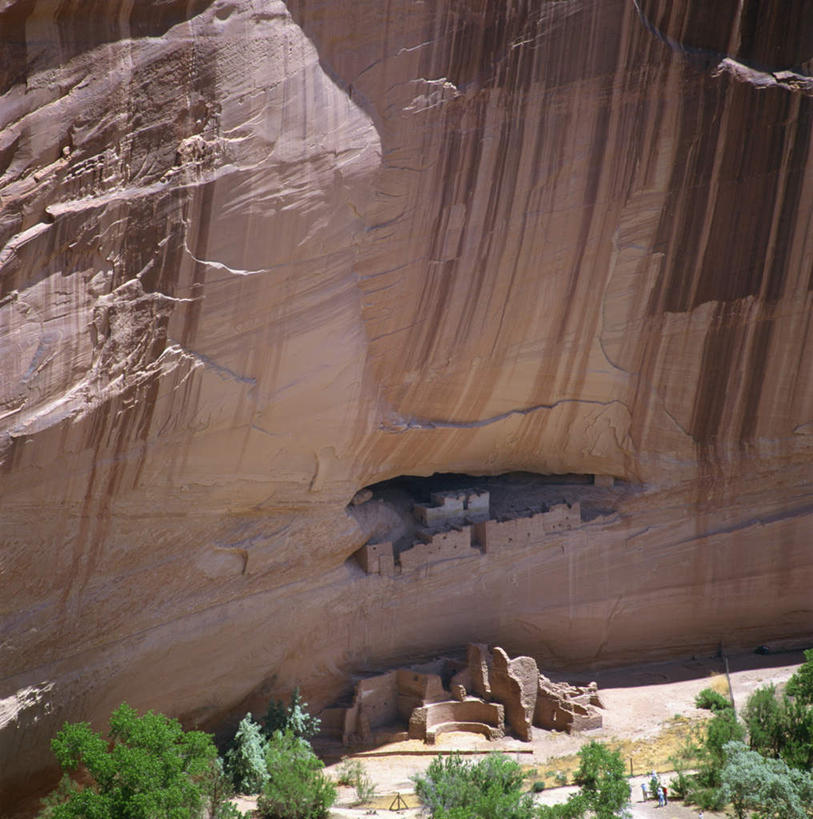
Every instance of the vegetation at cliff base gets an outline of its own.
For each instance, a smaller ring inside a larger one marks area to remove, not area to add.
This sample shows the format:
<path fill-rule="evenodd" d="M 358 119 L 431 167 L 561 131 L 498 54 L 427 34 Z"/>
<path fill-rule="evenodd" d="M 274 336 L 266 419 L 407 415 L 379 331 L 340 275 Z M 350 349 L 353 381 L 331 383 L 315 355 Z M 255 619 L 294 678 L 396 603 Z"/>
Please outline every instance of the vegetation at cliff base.
<path fill-rule="evenodd" d="M 255 722 L 249 712 L 241 721 L 224 761 L 219 757 L 211 735 L 198 731 L 184 731 L 178 721 L 150 711 L 141 716 L 125 702 L 110 716 L 108 739 L 93 731 L 88 723 L 66 723 L 52 741 L 52 748 L 65 774 L 58 788 L 44 799 L 39 819 L 241 819 L 244 815 L 229 801 L 235 791 L 259 794 L 258 814 L 266 819 L 324 819 L 336 796 L 335 786 L 327 777 L 307 738 L 318 730 L 319 720 L 311 716 L 296 690 L 289 706 L 273 701 L 264 727 Z"/>
<path fill-rule="evenodd" d="M 524 773 L 517 763 L 502 754 L 492 754 L 476 763 L 465 762 L 459 755 L 439 756 L 434 759 L 424 775 L 414 777 L 416 793 L 435 819 L 580 819 L 588 814 L 599 819 L 625 816 L 630 790 L 625 775 L 623 761 L 619 754 L 596 742 L 590 742 L 579 751 L 580 765 L 575 778 L 581 789 L 563 804 L 550 806 L 535 805 L 532 793 L 523 792 Z"/>
<path fill-rule="evenodd" d="M 805 652 L 806 661 L 792 677 L 782 693 L 773 685 L 758 688 L 749 698 L 742 712 L 742 722 L 738 721 L 731 703 L 708 688 L 697 696 L 696 705 L 712 710 L 714 716 L 705 726 L 701 735 L 685 749 L 684 757 L 699 759 L 697 773 L 690 775 L 680 772 L 673 784 L 673 792 L 704 809 L 720 809 L 730 804 L 737 819 L 753 816 L 762 819 L 799 819 L 813 817 L 813 649 Z M 676 768 L 680 768 L 681 759 L 675 759 Z"/>
<path fill-rule="evenodd" d="M 226 816 L 221 809 L 228 795 L 219 766 L 216 749 L 210 735 L 197 731 L 184 732 L 178 721 L 150 711 L 141 716 L 124 702 L 112 714 L 109 721 L 109 740 L 105 739 L 85 722 L 65 724 L 52 741 L 51 747 L 65 775 L 59 787 L 44 802 L 41 819 L 192 819 Z M 78 775 L 86 785 L 80 785 L 70 774 Z"/>

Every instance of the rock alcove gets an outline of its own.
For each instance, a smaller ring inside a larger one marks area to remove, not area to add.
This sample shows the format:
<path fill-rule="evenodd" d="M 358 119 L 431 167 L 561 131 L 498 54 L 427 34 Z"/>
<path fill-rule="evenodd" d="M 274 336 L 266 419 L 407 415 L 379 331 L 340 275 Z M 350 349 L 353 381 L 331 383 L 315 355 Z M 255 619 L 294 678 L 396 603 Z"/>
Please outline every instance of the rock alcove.
<path fill-rule="evenodd" d="M 456 473 L 436 473 L 428 477 L 401 476 L 369 486 L 355 495 L 348 509 L 364 535 L 365 543 L 352 557 L 369 574 L 396 574 L 443 560 L 474 556 L 512 545 L 542 543 L 548 535 L 577 528 L 600 517 L 612 517 L 620 496 L 630 491 L 629 484 L 615 482 L 612 477 L 582 474 L 547 475 L 523 472 L 513 472 L 496 476 L 479 476 Z"/>

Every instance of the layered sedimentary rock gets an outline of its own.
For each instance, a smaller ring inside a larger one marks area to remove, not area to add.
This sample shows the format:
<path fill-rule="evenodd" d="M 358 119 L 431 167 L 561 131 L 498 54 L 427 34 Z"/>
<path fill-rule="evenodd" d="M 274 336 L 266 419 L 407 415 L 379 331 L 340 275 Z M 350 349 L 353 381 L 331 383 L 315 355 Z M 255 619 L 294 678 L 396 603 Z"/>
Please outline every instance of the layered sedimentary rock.
<path fill-rule="evenodd" d="M 810 632 L 813 403 L 813 191 L 810 4 L 644 0 L 438 0 L 432 3 L 323 0 L 99 2 L 4 0 L 0 12 L 0 445 L 3 511 L 0 526 L 0 762 L 6 803 L 50 765 L 46 741 L 65 718 L 101 721 L 123 699 L 209 725 L 240 700 L 302 685 L 314 705 L 331 700 L 353 668 L 481 638 L 552 664 L 588 665 L 752 643 Z M 344 506 L 365 486 L 398 474 L 511 472 L 611 474 L 641 488 L 620 503 L 612 520 L 554 536 L 560 539 L 470 559 L 462 572 L 453 560 L 401 577 L 367 575 L 348 558 L 365 540 Z"/>

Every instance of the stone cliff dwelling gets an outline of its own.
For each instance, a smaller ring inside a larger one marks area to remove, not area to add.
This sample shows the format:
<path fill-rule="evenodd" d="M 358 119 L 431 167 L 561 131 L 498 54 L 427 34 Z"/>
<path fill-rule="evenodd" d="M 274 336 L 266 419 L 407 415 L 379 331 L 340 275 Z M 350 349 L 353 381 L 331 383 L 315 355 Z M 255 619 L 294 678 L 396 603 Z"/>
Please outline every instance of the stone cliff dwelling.
<path fill-rule="evenodd" d="M 478 477 L 459 475 L 436 475 L 429 478 L 406 477 L 385 482 L 360 491 L 347 509 L 368 539 L 353 556 L 366 574 L 390 576 L 411 572 L 438 561 L 475 557 L 508 549 L 542 545 L 557 535 L 575 530 L 597 518 L 611 516 L 619 493 L 629 491 L 629 487 L 616 484 L 612 477 L 579 475 L 551 476 L 514 473 L 495 477 Z"/>
<path fill-rule="evenodd" d="M 571 732 L 595 729 L 602 726 L 601 702 L 595 682 L 585 686 L 553 682 L 540 672 L 532 657 L 510 658 L 500 646 L 491 650 L 483 644 L 469 644 L 464 660 L 441 658 L 419 666 L 397 669 L 357 680 L 351 701 L 322 711 L 322 736 L 340 741 L 346 745 L 417 739 L 433 744 L 440 733 L 458 731 L 476 733 L 491 739 L 499 739 L 509 732 L 522 740 L 531 741 L 533 728 Z"/>

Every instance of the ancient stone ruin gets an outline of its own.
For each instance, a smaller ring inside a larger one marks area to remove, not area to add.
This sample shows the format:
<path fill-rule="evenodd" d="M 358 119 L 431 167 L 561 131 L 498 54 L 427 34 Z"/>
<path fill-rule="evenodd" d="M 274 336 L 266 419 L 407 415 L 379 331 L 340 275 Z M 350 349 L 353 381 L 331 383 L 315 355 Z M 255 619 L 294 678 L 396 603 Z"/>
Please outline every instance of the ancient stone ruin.
<path fill-rule="evenodd" d="M 345 745 L 393 741 L 408 738 L 434 743 L 440 733 L 455 731 L 478 733 L 490 739 L 503 738 L 507 729 L 521 740 L 531 741 L 533 727 L 569 732 L 591 730 L 602 726 L 601 703 L 595 682 L 585 687 L 555 682 L 540 673 L 534 658 L 522 656 L 511 659 L 501 647 L 495 647 L 492 652 L 485 644 L 469 644 L 464 662 L 441 659 L 419 667 L 398 669 L 356 681 L 352 704 L 325 709 L 321 714 L 323 735 L 340 740 Z M 448 690 L 443 684 L 444 676 L 449 678 Z"/>
<path fill-rule="evenodd" d="M 415 535 L 411 545 L 397 553 L 391 541 L 369 542 L 355 552 L 356 560 L 367 573 L 389 576 L 414 571 L 434 562 L 465 557 L 475 557 L 508 549 L 542 543 L 547 537 L 582 526 L 580 502 L 554 504 L 544 511 L 530 515 L 497 520 L 491 517 L 489 491 L 471 488 L 466 489 L 431 493 L 431 504 L 414 503 L 412 510 L 415 526 Z M 363 502 L 371 500 L 368 495 Z"/>

